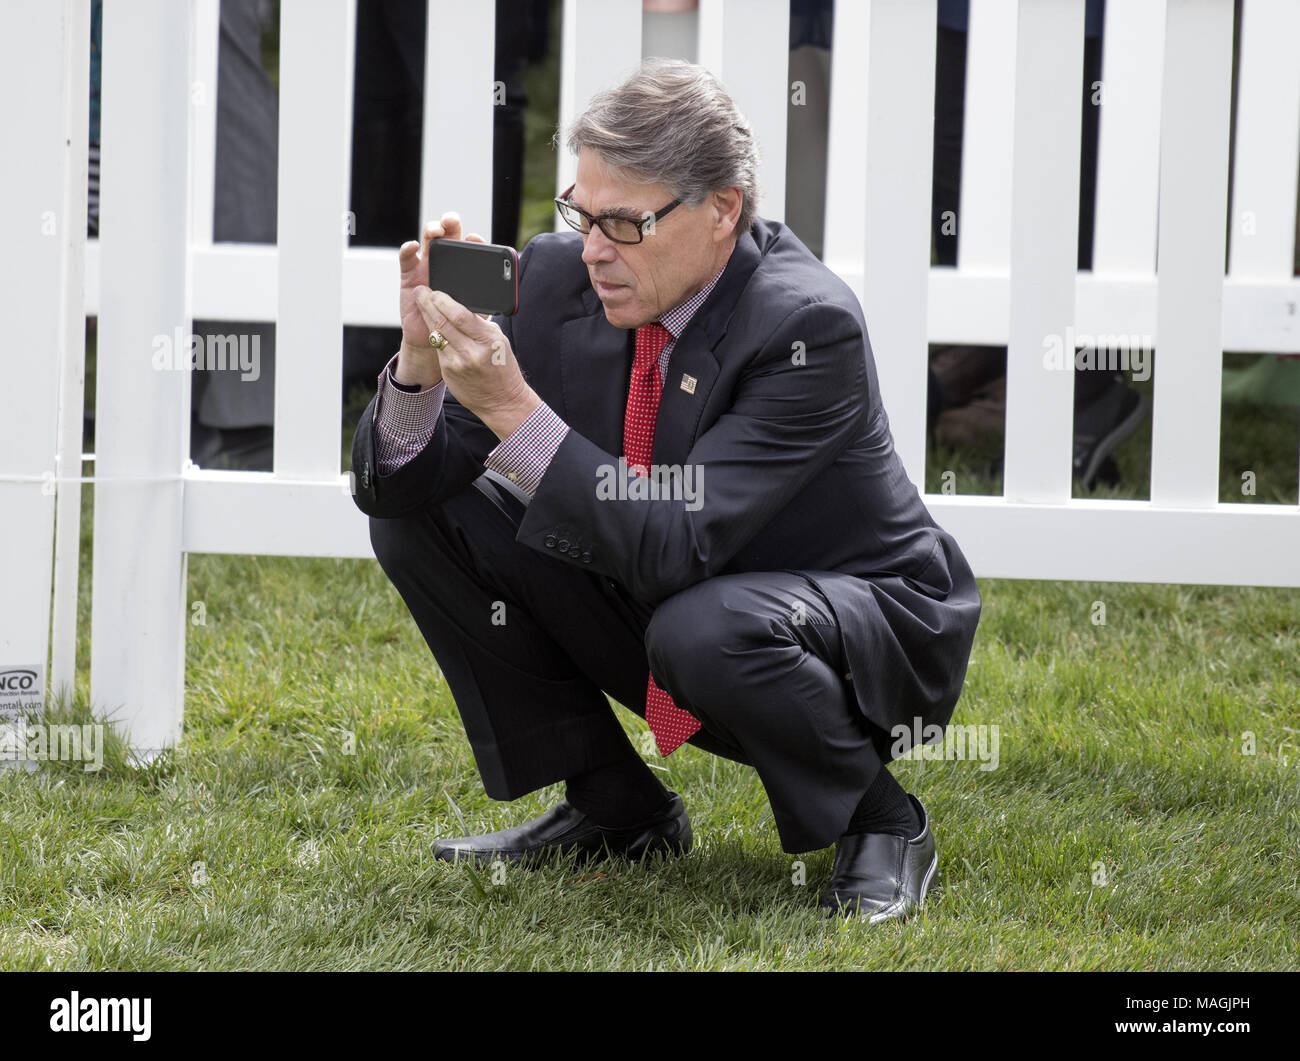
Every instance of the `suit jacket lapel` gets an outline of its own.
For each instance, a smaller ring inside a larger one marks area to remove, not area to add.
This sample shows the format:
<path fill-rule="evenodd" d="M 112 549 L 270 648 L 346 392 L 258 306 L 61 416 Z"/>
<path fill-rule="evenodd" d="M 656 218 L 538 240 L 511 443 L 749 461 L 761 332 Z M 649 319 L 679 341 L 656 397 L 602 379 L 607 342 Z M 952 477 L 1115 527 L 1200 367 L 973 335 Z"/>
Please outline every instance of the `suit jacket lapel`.
<path fill-rule="evenodd" d="M 717 348 L 727 331 L 733 311 L 761 256 L 752 235 L 748 231 L 739 238 L 723 273 L 678 340 L 671 354 L 656 424 L 653 463 L 683 466 L 698 435 L 700 419 L 720 370 Z"/>
<path fill-rule="evenodd" d="M 715 349 L 725 334 L 738 298 L 762 257 L 752 235 L 747 231 L 740 239 L 716 285 L 688 325 L 672 351 L 657 420 L 652 462 L 683 465 L 697 434 L 699 421 L 720 368 Z M 608 322 L 596 292 L 588 286 L 581 298 L 586 315 L 564 323 L 560 339 L 560 366 L 563 400 L 562 417 L 572 428 L 609 453 L 621 455 L 627 391 L 634 354 L 634 330 L 616 328 Z M 695 377 L 693 394 L 681 388 L 684 376 Z"/>
<path fill-rule="evenodd" d="M 583 305 L 588 315 L 569 320 L 562 326 L 560 340 L 560 368 L 562 392 L 562 408 L 558 410 L 567 424 L 601 448 L 617 456 L 622 450 L 626 395 L 634 354 L 631 331 L 614 327 L 607 320 L 598 297 L 590 286 L 583 292 Z"/>

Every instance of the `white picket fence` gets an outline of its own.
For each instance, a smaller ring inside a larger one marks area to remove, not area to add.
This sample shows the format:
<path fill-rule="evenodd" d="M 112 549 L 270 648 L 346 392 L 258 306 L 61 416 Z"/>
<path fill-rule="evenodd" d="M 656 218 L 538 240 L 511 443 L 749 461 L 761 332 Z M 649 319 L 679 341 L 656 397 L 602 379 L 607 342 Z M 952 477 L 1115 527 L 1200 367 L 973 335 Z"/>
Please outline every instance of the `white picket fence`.
<path fill-rule="evenodd" d="M 839 0 L 834 39 L 826 258 L 862 298 L 897 446 L 914 481 L 923 482 L 927 341 L 1008 345 L 1005 497 L 926 496 L 981 576 L 1300 586 L 1300 507 L 1217 502 L 1221 350 L 1300 352 L 1300 282 L 1292 277 L 1300 107 L 1300 0 L 1244 0 L 1230 247 L 1225 247 L 1233 15 L 1231 0 L 1125 0 L 1107 5 L 1094 271 L 1075 271 L 1083 0 L 972 0 L 959 266 L 930 268 L 930 182 L 935 44 L 935 0 Z M 354 506 L 340 464 L 341 326 L 395 324 L 395 252 L 345 248 L 355 0 L 282 0 L 278 246 L 212 244 L 218 0 L 105 0 L 100 241 L 84 241 L 88 0 L 8 0 L 0 9 L 0 98 L 13 124 L 0 183 L 9 223 L 0 257 L 10 347 L 0 364 L 6 408 L 0 478 L 5 543 L 0 564 L 7 606 L 0 618 L 0 670 L 44 661 L 53 641 L 51 689 L 73 677 L 84 313 L 98 316 L 91 690 L 93 708 L 120 721 L 143 756 L 175 743 L 182 727 L 188 553 L 369 557 L 366 520 Z M 626 76 L 644 53 L 694 57 L 718 73 L 754 124 L 763 152 L 761 215 L 781 219 L 785 197 L 788 0 L 701 0 L 698 13 L 644 18 L 639 0 L 564 0 L 561 121 L 574 117 L 595 91 Z M 1044 336 L 1074 333 L 1154 335 L 1157 343 L 1150 502 L 1071 500 L 1072 374 L 1043 369 Z M 189 332 L 192 318 L 277 321 L 274 473 L 207 472 L 188 465 L 188 379 L 152 368 L 153 338 Z M 457 208 L 471 230 L 490 230 L 494 5 L 488 0 L 431 0 L 421 216 Z M 556 189 L 572 180 L 574 161 L 559 159 Z"/>

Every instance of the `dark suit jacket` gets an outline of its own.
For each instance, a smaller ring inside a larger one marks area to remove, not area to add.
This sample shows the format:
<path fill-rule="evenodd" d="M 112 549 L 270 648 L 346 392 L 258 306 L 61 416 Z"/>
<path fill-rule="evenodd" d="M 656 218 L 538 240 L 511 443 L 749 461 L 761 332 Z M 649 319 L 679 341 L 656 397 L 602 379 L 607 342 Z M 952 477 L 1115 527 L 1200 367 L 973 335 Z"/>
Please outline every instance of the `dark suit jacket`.
<path fill-rule="evenodd" d="M 781 223 L 760 219 L 740 238 L 720 279 L 676 343 L 656 423 L 653 464 L 701 467 L 702 506 L 678 500 L 597 497 L 597 482 L 622 452 L 623 424 L 633 354 L 632 331 L 611 326 L 589 281 L 578 232 L 547 233 L 531 239 L 521 258 L 519 313 L 498 320 L 531 387 L 570 425 L 519 527 L 518 543 L 618 581 L 632 597 L 651 606 L 701 580 L 720 574 L 790 569 L 808 574 L 835 609 L 858 706 L 882 731 L 876 747 L 886 749 L 895 725 L 947 724 L 962 686 L 981 604 L 974 578 L 954 540 L 933 522 L 894 449 L 861 306 L 853 292 Z M 435 435 L 418 456 L 388 477 L 376 474 L 370 404 L 354 437 L 355 503 L 371 517 L 392 518 L 447 499 L 477 478 L 498 438 L 448 393 Z M 694 394 L 682 388 L 683 373 L 695 377 Z"/>

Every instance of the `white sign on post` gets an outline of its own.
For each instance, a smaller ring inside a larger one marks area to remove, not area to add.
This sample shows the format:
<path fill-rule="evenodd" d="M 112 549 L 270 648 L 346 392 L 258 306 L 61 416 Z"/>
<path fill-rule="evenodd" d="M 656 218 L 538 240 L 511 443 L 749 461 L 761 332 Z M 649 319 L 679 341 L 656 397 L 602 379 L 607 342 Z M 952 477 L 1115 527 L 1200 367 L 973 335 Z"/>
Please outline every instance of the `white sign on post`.
<path fill-rule="evenodd" d="M 27 751 L 28 724 L 37 721 L 44 711 L 45 677 L 43 664 L 33 664 L 20 666 L 0 666 L 0 768 L 20 763 L 30 770 L 35 768 L 36 762 L 29 758 Z"/>

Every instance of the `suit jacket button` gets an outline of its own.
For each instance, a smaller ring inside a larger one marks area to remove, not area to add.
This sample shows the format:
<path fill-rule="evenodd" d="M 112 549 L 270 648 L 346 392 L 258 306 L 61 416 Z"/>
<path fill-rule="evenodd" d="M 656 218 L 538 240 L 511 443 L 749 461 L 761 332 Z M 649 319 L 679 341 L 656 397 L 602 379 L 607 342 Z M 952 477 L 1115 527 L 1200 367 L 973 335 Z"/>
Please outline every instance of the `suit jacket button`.
<path fill-rule="evenodd" d="M 852 672 L 845 672 L 844 677 L 847 680 L 852 681 Z"/>
<path fill-rule="evenodd" d="M 574 545 L 569 551 L 569 555 L 577 559 L 581 554 L 581 549 L 578 545 Z"/>
<path fill-rule="evenodd" d="M 369 469 L 368 465 L 363 465 L 360 477 L 362 486 L 369 489 L 370 481 Z"/>
<path fill-rule="evenodd" d="M 554 548 L 556 544 L 556 539 L 554 535 L 549 535 L 545 538 L 544 543 L 547 548 Z"/>
<path fill-rule="evenodd" d="M 590 563 L 592 559 L 592 554 L 588 551 L 582 553 L 581 558 L 582 562 L 586 563 Z"/>
<path fill-rule="evenodd" d="M 563 538 L 558 541 L 558 547 L 561 552 L 567 552 L 569 548 L 569 542 L 567 538 Z"/>

